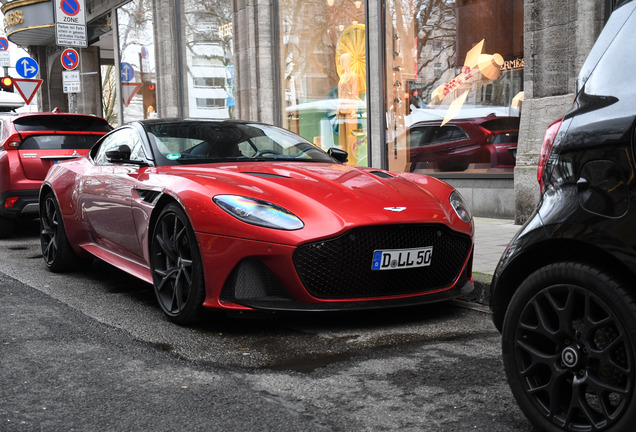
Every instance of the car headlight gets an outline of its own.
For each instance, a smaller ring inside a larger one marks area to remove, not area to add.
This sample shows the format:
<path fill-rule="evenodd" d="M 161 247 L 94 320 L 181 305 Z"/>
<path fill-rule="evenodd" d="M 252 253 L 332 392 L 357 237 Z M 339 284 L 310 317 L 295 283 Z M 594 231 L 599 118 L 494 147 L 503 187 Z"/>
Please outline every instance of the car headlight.
<path fill-rule="evenodd" d="M 240 196 L 232 195 L 217 195 L 212 199 L 216 204 L 229 214 L 244 222 L 254 225 L 270 228 L 284 230 L 296 230 L 304 227 L 304 223 L 296 216 L 287 210 L 272 203 L 262 200 Z"/>
<path fill-rule="evenodd" d="M 472 216 L 470 210 L 468 206 L 459 192 L 453 191 L 448 199 L 450 203 L 457 215 L 463 222 L 468 223 L 471 221 Z"/>

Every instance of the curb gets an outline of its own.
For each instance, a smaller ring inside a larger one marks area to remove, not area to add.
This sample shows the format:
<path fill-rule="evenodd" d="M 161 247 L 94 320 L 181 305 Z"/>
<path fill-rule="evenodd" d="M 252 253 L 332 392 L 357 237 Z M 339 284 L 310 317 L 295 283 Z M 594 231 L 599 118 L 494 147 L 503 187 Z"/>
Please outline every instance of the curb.
<path fill-rule="evenodd" d="M 470 302 L 477 303 L 488 307 L 490 302 L 490 286 L 492 278 L 492 275 L 485 274 L 479 273 L 473 273 L 473 280 L 475 289 L 472 293 L 460 298 L 460 300 Z"/>

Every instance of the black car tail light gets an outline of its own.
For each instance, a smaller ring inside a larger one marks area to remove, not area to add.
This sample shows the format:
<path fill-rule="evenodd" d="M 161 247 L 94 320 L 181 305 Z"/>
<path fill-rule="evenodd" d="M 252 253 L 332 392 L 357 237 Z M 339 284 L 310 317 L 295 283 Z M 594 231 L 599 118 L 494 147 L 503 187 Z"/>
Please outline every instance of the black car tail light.
<path fill-rule="evenodd" d="M 540 187 L 541 193 L 543 193 L 545 186 L 543 179 L 543 175 L 545 171 L 546 166 L 557 135 L 563 120 L 564 119 L 560 118 L 553 122 L 548 128 L 545 134 L 541 150 L 538 166 L 537 175 L 537 179 L 539 183 Z"/>

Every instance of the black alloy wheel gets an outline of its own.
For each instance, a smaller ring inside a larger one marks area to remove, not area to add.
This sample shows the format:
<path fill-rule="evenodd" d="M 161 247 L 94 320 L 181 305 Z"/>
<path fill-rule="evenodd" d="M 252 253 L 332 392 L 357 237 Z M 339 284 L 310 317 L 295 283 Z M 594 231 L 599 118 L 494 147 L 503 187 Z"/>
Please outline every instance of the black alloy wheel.
<path fill-rule="evenodd" d="M 178 324 L 190 324 L 200 319 L 205 292 L 202 263 L 195 234 L 184 211 L 175 204 L 170 204 L 161 211 L 154 228 L 151 245 L 151 267 L 155 292 L 157 299 L 163 311 L 170 320 Z"/>
<path fill-rule="evenodd" d="M 513 297 L 505 318 L 502 343 L 504 365 L 511 389 L 525 415 L 542 431 L 629 431 L 636 423 L 636 399 L 634 393 L 636 382 L 636 298 L 618 280 L 603 272 L 585 265 L 573 263 L 558 263 L 541 268 L 525 280 Z"/>
<path fill-rule="evenodd" d="M 48 192 L 40 204 L 40 235 L 42 254 L 47 267 L 54 272 L 61 272 L 69 270 L 77 264 L 78 258 L 69 244 L 63 223 L 59 206 L 53 192 Z"/>

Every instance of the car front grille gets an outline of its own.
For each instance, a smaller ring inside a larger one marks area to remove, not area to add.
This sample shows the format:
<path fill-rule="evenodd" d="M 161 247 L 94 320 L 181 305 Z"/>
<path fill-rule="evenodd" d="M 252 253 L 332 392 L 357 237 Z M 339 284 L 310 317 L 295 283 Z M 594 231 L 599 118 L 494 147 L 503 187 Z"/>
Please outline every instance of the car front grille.
<path fill-rule="evenodd" d="M 430 292 L 447 287 L 457 279 L 471 251 L 472 242 L 469 236 L 454 232 L 442 225 L 432 224 L 404 224 L 355 228 L 338 237 L 300 246 L 294 253 L 294 261 L 295 267 L 305 287 L 313 297 L 324 299 L 369 298 Z M 424 267 L 376 271 L 372 270 L 372 261 L 375 250 L 419 248 L 433 246 L 431 265 Z"/>

